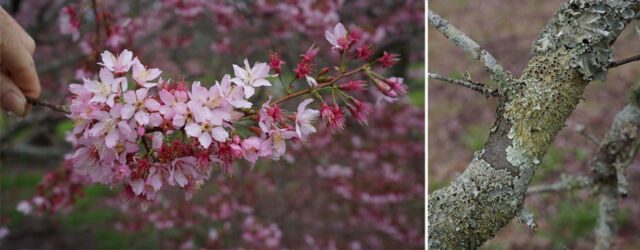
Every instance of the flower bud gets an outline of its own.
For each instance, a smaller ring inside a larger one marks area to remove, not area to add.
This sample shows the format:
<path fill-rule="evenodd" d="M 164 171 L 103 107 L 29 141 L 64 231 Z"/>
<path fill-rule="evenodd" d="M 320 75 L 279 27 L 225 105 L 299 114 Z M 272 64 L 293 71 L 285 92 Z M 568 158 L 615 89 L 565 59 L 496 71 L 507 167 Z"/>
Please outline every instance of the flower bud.
<path fill-rule="evenodd" d="M 329 67 L 325 67 L 321 69 L 318 74 L 317 78 L 318 78 L 326 74 L 326 72 L 327 74 L 330 68 Z"/>

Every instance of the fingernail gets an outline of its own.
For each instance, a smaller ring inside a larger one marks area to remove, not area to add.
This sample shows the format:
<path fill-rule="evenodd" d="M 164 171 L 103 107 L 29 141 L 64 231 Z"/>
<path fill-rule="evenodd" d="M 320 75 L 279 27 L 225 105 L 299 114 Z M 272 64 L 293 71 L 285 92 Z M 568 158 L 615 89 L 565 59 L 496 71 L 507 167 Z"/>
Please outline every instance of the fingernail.
<path fill-rule="evenodd" d="M 25 105 L 26 101 L 25 98 L 21 97 L 16 94 L 12 92 L 11 92 L 4 94 L 2 97 L 2 108 L 8 111 L 10 111 L 19 116 L 23 116 L 25 109 Z"/>

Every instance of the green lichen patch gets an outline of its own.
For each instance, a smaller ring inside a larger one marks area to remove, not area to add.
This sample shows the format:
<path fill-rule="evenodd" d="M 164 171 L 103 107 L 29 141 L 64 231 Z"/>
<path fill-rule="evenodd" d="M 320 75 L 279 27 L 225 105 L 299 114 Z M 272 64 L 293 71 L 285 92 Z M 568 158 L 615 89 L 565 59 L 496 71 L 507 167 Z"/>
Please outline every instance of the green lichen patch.
<path fill-rule="evenodd" d="M 538 164 L 548 147 L 553 141 L 556 134 L 564 127 L 564 123 L 577 105 L 586 85 L 586 81 L 582 79 L 580 72 L 571 68 L 567 68 L 567 62 L 571 60 L 571 54 L 563 49 L 558 49 L 556 52 L 535 56 L 529 63 L 520 80 L 522 84 L 519 91 L 514 91 L 511 99 L 505 106 L 504 117 L 510 120 L 512 125 L 509 135 L 513 145 L 507 149 L 507 160 L 515 166 L 521 166 L 527 162 Z"/>

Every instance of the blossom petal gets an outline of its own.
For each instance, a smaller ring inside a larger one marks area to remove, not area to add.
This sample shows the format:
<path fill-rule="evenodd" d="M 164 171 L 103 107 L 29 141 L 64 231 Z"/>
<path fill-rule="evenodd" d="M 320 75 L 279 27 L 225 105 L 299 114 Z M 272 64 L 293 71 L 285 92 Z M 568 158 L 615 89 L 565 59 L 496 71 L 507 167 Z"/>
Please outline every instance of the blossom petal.
<path fill-rule="evenodd" d="M 134 194 L 139 195 L 141 194 L 144 186 L 144 182 L 142 179 L 138 178 L 136 179 L 131 181 L 130 184 L 134 193 Z"/>
<path fill-rule="evenodd" d="M 240 67 L 234 64 L 233 67 L 235 76 L 244 80 L 248 78 L 248 72 Z"/>
<path fill-rule="evenodd" d="M 264 79 L 258 79 L 254 81 L 253 85 L 254 87 L 265 86 L 272 86 L 271 84 L 268 80 Z"/>
<path fill-rule="evenodd" d="M 212 141 L 211 135 L 207 132 L 203 132 L 205 133 L 201 133 L 198 137 L 198 140 L 205 149 L 207 149 L 210 145 Z"/>
<path fill-rule="evenodd" d="M 228 137 L 228 132 L 222 127 L 215 127 L 211 129 L 211 131 L 212 135 L 215 140 L 221 142 L 225 142 Z"/>
<path fill-rule="evenodd" d="M 160 149 L 162 145 L 164 136 L 162 132 L 155 132 L 153 133 L 152 142 L 152 148 L 155 149 Z"/>
<path fill-rule="evenodd" d="M 185 128 L 186 134 L 191 137 L 199 137 L 202 132 L 202 130 L 199 124 L 193 123 L 191 123 L 185 126 Z"/>
<path fill-rule="evenodd" d="M 112 129 L 107 135 L 105 138 L 105 144 L 107 147 L 108 148 L 114 148 L 119 138 L 119 132 L 114 129 Z"/>
<path fill-rule="evenodd" d="M 140 111 L 135 114 L 135 120 L 141 125 L 145 125 L 149 123 L 150 119 L 150 117 L 148 113 L 143 111 Z"/>
<path fill-rule="evenodd" d="M 132 117 L 135 111 L 135 107 L 133 105 L 129 104 L 125 104 L 121 110 L 121 115 L 122 119 L 128 120 L 128 119 Z"/>
<path fill-rule="evenodd" d="M 244 91 L 245 95 L 245 98 L 250 98 L 255 92 L 254 88 L 250 86 L 243 86 Z"/>
<path fill-rule="evenodd" d="M 152 111 L 157 111 L 159 110 L 161 106 L 159 102 L 158 102 L 154 99 L 149 99 L 144 102 L 145 107 Z"/>
<path fill-rule="evenodd" d="M 181 128 L 185 123 L 185 117 L 181 115 L 177 115 L 173 117 L 172 124 L 176 129 Z"/>
<path fill-rule="evenodd" d="M 176 182 L 177 182 L 180 187 L 184 187 L 187 185 L 188 181 L 188 180 L 184 174 L 181 170 L 177 170 L 173 171 L 175 172 L 174 178 Z"/>

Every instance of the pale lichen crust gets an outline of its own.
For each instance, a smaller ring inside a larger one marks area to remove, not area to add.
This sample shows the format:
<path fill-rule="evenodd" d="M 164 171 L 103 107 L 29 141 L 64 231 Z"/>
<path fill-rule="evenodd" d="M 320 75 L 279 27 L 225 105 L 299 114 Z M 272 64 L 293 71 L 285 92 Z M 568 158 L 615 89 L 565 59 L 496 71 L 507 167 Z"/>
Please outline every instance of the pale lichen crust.
<path fill-rule="evenodd" d="M 541 32 L 539 38 L 533 42 L 532 52 L 537 55 L 563 48 L 573 51 L 569 65 L 578 68 L 584 79 L 588 81 L 596 79 L 605 81 L 607 66 L 612 59 L 612 52 L 611 45 L 628 22 L 633 19 L 638 17 L 638 13 L 634 8 L 632 1 L 590 0 L 572 0 L 562 3 L 561 8 Z"/>
<path fill-rule="evenodd" d="M 509 223 L 521 208 L 519 201 L 522 194 L 514 190 L 517 180 L 507 170 L 497 170 L 493 168 L 486 162 L 480 158 L 481 152 L 476 152 L 474 159 L 464 173 L 457 177 L 448 188 L 439 189 L 429 195 L 430 211 L 439 211 L 429 215 L 429 221 L 433 226 L 429 227 L 429 234 L 436 237 L 429 237 L 429 249 L 473 249 L 479 247 L 485 240 L 494 236 L 498 229 Z"/>

